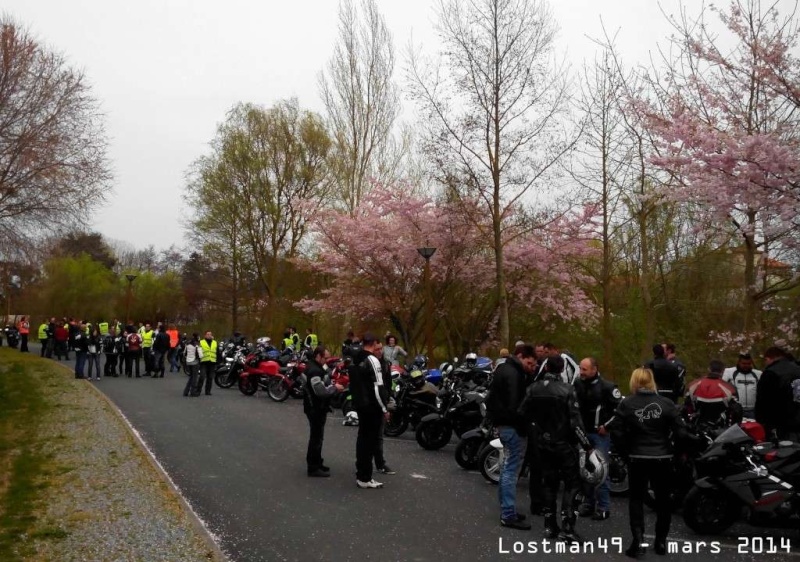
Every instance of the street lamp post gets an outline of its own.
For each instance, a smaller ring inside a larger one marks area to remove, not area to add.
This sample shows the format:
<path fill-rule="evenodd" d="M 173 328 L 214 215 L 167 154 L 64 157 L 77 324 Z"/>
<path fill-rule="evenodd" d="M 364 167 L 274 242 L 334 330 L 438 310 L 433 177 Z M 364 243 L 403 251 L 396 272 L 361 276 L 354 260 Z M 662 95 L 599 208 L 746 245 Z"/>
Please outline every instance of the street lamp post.
<path fill-rule="evenodd" d="M 433 359 L 433 345 L 432 328 L 433 306 L 431 290 L 430 267 L 430 258 L 435 254 L 436 247 L 425 247 L 416 248 L 418 252 L 425 260 L 424 278 L 426 297 L 425 339 L 425 344 L 429 361 L 432 365 Z"/>
<path fill-rule="evenodd" d="M 130 321 L 130 308 L 132 292 L 132 282 L 136 279 L 137 275 L 133 274 L 126 274 L 125 276 L 128 281 L 128 284 L 126 300 L 126 314 L 125 321 L 126 323 Z"/>

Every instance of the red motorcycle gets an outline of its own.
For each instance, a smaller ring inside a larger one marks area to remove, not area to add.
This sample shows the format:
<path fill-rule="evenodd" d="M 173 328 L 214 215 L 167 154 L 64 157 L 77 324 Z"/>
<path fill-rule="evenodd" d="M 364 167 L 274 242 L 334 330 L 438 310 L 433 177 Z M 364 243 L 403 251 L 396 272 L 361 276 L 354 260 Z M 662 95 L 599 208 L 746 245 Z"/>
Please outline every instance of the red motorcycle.
<path fill-rule="evenodd" d="M 302 385 L 300 376 L 305 369 L 305 363 L 298 361 L 291 362 L 282 367 L 279 362 L 268 358 L 261 354 L 251 354 L 246 358 L 244 368 L 239 377 L 238 386 L 240 391 L 247 396 L 255 394 L 259 388 L 266 391 L 269 397 L 273 400 L 279 402 L 285 401 L 292 394 L 302 396 Z"/>

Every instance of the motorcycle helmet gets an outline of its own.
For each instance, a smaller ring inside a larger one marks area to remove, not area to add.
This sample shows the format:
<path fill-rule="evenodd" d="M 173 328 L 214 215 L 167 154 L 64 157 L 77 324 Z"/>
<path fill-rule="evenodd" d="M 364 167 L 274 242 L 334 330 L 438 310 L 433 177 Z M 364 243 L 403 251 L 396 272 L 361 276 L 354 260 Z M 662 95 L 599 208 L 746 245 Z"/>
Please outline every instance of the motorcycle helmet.
<path fill-rule="evenodd" d="M 413 367 L 417 369 L 422 370 L 426 369 L 428 360 L 427 356 L 420 354 L 415 357 L 413 363 Z"/>
<path fill-rule="evenodd" d="M 476 353 L 472 352 L 469 352 L 465 357 L 464 362 L 467 367 L 472 368 L 476 366 L 477 364 L 478 358 Z"/>
<path fill-rule="evenodd" d="M 425 384 L 426 380 L 421 370 L 415 369 L 410 372 L 409 376 L 411 384 L 414 388 L 421 388 Z"/>
<path fill-rule="evenodd" d="M 603 483 L 606 479 L 608 474 L 608 461 L 604 454 L 600 451 L 594 449 L 588 452 L 581 452 L 579 455 L 579 468 L 581 479 L 585 482 L 596 487 Z"/>
<path fill-rule="evenodd" d="M 261 337 L 256 340 L 256 346 L 259 348 L 263 349 L 269 347 L 271 344 L 271 339 L 268 337 Z"/>
<path fill-rule="evenodd" d="M 347 413 L 343 422 L 343 426 L 358 426 L 359 424 L 358 414 L 354 410 Z"/>
<path fill-rule="evenodd" d="M 445 362 L 440 365 L 439 369 L 443 378 L 445 378 L 449 376 L 452 372 L 454 370 L 454 366 L 450 363 L 449 362 Z"/>

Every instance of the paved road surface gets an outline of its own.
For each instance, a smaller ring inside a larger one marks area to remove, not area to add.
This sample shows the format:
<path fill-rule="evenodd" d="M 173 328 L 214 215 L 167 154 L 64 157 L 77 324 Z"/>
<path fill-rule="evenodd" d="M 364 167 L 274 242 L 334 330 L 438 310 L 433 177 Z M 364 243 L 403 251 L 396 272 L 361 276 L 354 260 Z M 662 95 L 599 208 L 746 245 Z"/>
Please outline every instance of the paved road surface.
<path fill-rule="evenodd" d="M 307 425 L 299 399 L 276 404 L 263 393 L 247 398 L 235 388 L 227 390 L 214 387 L 212 396 L 183 398 L 184 374 L 169 374 L 163 379 L 110 378 L 94 383 L 113 400 L 139 433 L 198 514 L 220 540 L 222 548 L 235 561 L 309 560 L 406 560 L 411 561 L 500 560 L 596 560 L 605 554 L 598 541 L 606 542 L 611 559 L 625 560 L 621 554 L 629 539 L 625 499 L 613 499 L 612 518 L 601 523 L 579 518 L 578 532 L 595 546 L 594 553 L 560 555 L 543 553 L 542 518 L 535 518 L 533 531 L 524 532 L 500 528 L 497 488 L 485 482 L 479 473 L 461 470 L 453 460 L 454 443 L 437 452 L 421 450 L 410 432 L 398 439 L 386 439 L 385 456 L 398 475 L 379 477 L 387 485 L 381 490 L 360 490 L 355 487 L 354 458 L 356 428 L 342 427 L 339 414 L 329 417 L 323 454 L 334 475 L 327 479 L 309 479 L 304 472 Z M 671 536 L 687 554 L 670 556 L 669 560 L 800 560 L 800 531 L 757 529 L 741 524 L 722 537 L 697 537 L 676 516 Z M 792 554 L 748 555 L 738 552 L 739 537 L 764 536 L 791 541 Z M 518 490 L 518 506 L 527 507 L 527 481 L 522 481 Z M 694 541 L 720 541 L 718 554 Z M 514 541 L 524 541 L 525 553 L 513 555 Z M 648 514 L 648 531 L 653 532 L 653 514 Z"/>

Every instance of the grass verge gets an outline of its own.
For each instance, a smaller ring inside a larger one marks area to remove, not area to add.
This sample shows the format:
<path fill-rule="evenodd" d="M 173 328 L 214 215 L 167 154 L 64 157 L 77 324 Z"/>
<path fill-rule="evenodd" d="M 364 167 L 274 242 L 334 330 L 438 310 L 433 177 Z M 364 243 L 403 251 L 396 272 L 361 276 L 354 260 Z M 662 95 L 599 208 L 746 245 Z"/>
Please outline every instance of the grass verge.
<path fill-rule="evenodd" d="M 32 551 L 31 540 L 35 538 L 63 538 L 65 532 L 56 528 L 37 530 L 36 507 L 44 498 L 48 486 L 47 475 L 51 469 L 51 459 L 46 452 L 46 446 L 38 431 L 40 420 L 49 415 L 53 407 L 46 398 L 44 387 L 55 374 L 56 366 L 10 349 L 0 347 L 0 560 L 12 562 L 25 559 Z"/>

